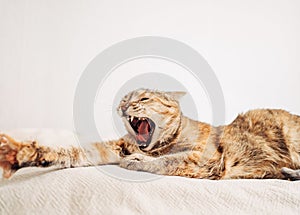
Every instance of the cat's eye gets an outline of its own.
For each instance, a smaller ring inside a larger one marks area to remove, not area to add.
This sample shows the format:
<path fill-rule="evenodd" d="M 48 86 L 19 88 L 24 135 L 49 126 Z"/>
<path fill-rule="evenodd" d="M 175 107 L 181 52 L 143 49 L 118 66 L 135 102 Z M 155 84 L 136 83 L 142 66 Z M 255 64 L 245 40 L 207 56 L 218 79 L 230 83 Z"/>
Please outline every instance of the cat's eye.
<path fill-rule="evenodd" d="M 145 97 L 143 98 L 141 98 L 140 101 L 146 101 L 150 99 Z"/>

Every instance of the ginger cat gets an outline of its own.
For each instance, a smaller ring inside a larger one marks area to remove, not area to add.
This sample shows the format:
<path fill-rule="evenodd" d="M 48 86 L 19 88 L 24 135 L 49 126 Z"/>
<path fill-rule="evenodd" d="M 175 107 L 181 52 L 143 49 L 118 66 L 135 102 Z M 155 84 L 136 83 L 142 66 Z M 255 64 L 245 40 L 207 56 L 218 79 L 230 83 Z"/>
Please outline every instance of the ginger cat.
<path fill-rule="evenodd" d="M 122 118 L 128 134 L 117 140 L 91 144 L 89 148 L 64 148 L 56 149 L 44 146 L 40 146 L 35 142 L 18 142 L 4 134 L 0 135 L 0 165 L 3 169 L 3 177 L 8 178 L 15 172 L 21 168 L 33 166 L 42 167 L 54 166 L 65 168 L 95 165 L 116 164 L 126 169 L 151 172 L 156 174 L 208 179 L 228 179 L 271 178 L 296 180 L 300 179 L 300 117 L 281 110 L 253 110 L 238 116 L 231 124 L 217 127 L 190 119 L 184 116 L 181 111 L 178 100 L 185 93 L 181 92 L 162 92 L 144 89 L 140 89 L 127 94 L 120 103 L 118 109 L 118 113 Z"/>

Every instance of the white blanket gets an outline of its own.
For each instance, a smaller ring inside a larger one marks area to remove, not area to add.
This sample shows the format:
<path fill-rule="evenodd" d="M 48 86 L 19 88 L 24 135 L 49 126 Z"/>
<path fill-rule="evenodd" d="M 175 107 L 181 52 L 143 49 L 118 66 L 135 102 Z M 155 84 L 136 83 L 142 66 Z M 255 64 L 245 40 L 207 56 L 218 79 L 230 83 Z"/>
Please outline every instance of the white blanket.
<path fill-rule="evenodd" d="M 59 170 L 48 168 L 30 168 L 22 169 L 9 180 L 1 179 L 0 186 L 0 214 L 128 214 L 254 214 L 300 214 L 300 182 L 293 182 L 278 180 L 232 180 L 216 181 L 193 179 L 178 177 L 157 177 L 148 173 L 133 173 L 132 171 L 124 170 L 116 166 L 104 166 L 102 167 L 89 167 Z M 16 132 L 7 132 L 19 138 L 30 137 L 39 140 L 41 144 L 58 143 L 71 143 L 74 139 L 73 135 L 69 132 L 45 130 L 39 131 L 25 130 Z M 108 171 L 117 173 L 120 177 L 127 174 L 132 176 L 136 175 L 140 181 L 124 180 L 109 175 Z M 141 177 L 152 180 L 143 181 Z"/>

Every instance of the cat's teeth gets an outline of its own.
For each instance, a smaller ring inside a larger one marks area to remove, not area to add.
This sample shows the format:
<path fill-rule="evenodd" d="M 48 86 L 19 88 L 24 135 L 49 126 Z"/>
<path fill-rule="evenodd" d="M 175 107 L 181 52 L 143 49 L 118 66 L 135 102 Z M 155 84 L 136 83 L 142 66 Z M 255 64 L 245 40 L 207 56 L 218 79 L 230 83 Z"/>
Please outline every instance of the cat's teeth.
<path fill-rule="evenodd" d="M 134 118 L 132 115 L 130 119 L 132 123 L 133 120 Z"/>

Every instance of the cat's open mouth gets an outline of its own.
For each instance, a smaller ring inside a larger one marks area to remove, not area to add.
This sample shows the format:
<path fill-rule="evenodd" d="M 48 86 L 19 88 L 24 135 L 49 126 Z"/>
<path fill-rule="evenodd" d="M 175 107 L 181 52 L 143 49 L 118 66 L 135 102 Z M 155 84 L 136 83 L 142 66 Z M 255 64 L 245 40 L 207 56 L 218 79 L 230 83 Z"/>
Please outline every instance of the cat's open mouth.
<path fill-rule="evenodd" d="M 155 130 L 155 123 L 150 119 L 145 117 L 141 117 L 127 116 L 127 119 L 133 130 L 135 131 L 137 143 L 139 144 L 140 148 L 145 148 L 150 144 L 154 130 Z"/>

